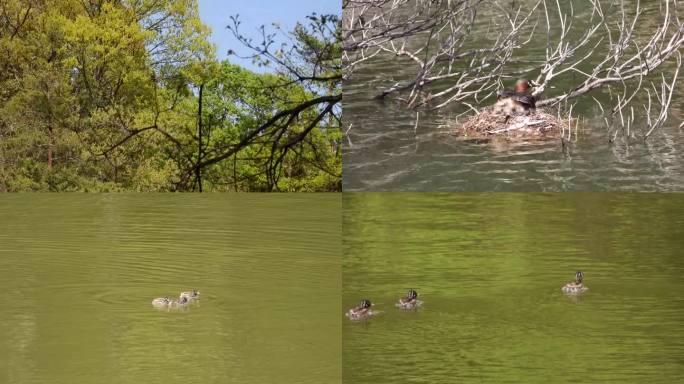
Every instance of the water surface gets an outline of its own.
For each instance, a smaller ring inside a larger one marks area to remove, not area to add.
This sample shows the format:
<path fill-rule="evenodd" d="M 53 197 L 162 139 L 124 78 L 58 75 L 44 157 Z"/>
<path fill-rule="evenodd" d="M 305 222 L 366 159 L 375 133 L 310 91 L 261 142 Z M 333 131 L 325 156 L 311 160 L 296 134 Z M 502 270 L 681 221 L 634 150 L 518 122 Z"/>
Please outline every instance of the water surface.
<path fill-rule="evenodd" d="M 339 310 L 340 274 L 340 195 L 214 195 L 128 194 L 105 195 L 19 194 L 0 197 L 0 290 L 4 298 L 0 315 L 0 327 L 5 331 L 0 343 L 0 383 L 48 383 L 333 383 L 340 382 L 340 314 Z M 155 296 L 177 296 L 181 290 L 200 289 L 201 300 L 184 311 L 158 311 L 149 304 Z"/>
<path fill-rule="evenodd" d="M 684 244 L 684 195 L 600 194 L 429 194 L 425 193 L 385 194 L 344 194 L 343 309 L 349 308 L 365 297 L 372 300 L 381 314 L 367 321 L 343 321 L 343 383 L 375 383 L 671 383 L 684 381 L 684 281 L 684 261 L 680 252 Z M 581 268 L 590 291 L 578 298 L 565 296 L 560 289 Z M 393 305 L 410 288 L 416 289 L 424 303 L 417 311 L 402 311 Z"/>

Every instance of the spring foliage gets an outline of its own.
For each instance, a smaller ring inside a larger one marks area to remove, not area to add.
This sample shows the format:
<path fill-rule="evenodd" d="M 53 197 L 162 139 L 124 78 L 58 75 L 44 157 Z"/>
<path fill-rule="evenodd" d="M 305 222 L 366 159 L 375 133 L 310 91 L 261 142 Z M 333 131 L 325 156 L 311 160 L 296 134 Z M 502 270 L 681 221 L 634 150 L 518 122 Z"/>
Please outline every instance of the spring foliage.
<path fill-rule="evenodd" d="M 0 191 L 184 191 L 201 190 L 228 191 L 328 191 L 340 189 L 341 166 L 339 118 L 340 86 L 335 74 L 339 69 L 339 45 L 336 34 L 317 34 L 322 25 L 337 30 L 340 24 L 335 16 L 313 17 L 309 26 L 299 25 L 291 34 L 292 48 L 278 53 L 304 70 L 326 64 L 326 84 L 315 86 L 278 64 L 267 73 L 258 74 L 216 58 L 207 27 L 200 22 L 196 0 L 3 0 L 0 5 Z"/>

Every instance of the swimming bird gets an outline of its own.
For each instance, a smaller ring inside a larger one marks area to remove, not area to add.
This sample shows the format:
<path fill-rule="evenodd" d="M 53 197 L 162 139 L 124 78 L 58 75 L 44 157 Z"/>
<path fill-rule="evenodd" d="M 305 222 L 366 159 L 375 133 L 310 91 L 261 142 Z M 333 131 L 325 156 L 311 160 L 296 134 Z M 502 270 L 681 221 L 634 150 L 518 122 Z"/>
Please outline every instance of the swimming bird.
<path fill-rule="evenodd" d="M 582 271 L 577 271 L 575 275 L 575 281 L 567 283 L 566 285 L 562 287 L 562 291 L 567 294 L 579 294 L 585 292 L 589 288 L 583 285 L 583 281 L 584 275 Z"/>
<path fill-rule="evenodd" d="M 180 299 L 178 300 L 170 300 L 169 306 L 176 306 L 176 307 L 180 306 L 184 306 L 188 303 L 189 299 L 187 297 L 183 296 L 182 296 L 178 298 Z"/>
<path fill-rule="evenodd" d="M 171 301 L 168 297 L 164 297 L 160 298 L 157 298 L 153 299 L 152 304 L 153 306 L 158 307 L 164 307 L 168 306 Z"/>
<path fill-rule="evenodd" d="M 169 299 L 168 297 L 157 298 L 153 299 L 152 304 L 153 306 L 158 308 L 173 307 L 180 307 L 184 306 L 188 303 L 189 299 L 185 296 L 181 296 L 178 300 L 173 299 Z"/>
<path fill-rule="evenodd" d="M 192 300 L 199 299 L 200 293 L 200 292 L 196 290 L 192 290 L 191 292 L 181 292 L 180 297 L 185 297 L 189 300 Z"/>
<path fill-rule="evenodd" d="M 410 310 L 418 307 L 422 303 L 417 299 L 418 295 L 415 289 L 409 289 L 406 296 L 399 299 L 395 306 L 399 308 Z"/>
<path fill-rule="evenodd" d="M 363 299 L 359 305 L 347 311 L 346 315 L 349 319 L 354 320 L 358 320 L 368 318 L 374 314 L 371 309 L 372 303 L 369 299 Z"/>

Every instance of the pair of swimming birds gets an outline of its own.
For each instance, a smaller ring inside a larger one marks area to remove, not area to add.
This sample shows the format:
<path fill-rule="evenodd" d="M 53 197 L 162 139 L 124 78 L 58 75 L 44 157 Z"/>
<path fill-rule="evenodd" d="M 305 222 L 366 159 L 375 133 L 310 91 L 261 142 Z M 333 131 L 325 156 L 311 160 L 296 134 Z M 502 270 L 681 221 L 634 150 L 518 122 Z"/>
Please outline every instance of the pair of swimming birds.
<path fill-rule="evenodd" d="M 368 299 L 363 299 L 359 305 L 347 311 L 346 316 L 352 320 L 358 320 L 368 318 L 374 315 L 376 313 L 371 308 L 374 304 Z M 411 310 L 416 308 L 422 304 L 418 297 L 417 291 L 413 289 L 409 289 L 406 296 L 400 298 L 395 305 L 397 307 L 406 310 Z"/>
<path fill-rule="evenodd" d="M 164 297 L 158 298 L 153 299 L 152 304 L 155 307 L 178 307 L 185 306 L 190 301 L 199 299 L 200 292 L 196 290 L 193 290 L 189 292 L 181 292 L 178 300 L 172 299 L 168 297 Z"/>
<path fill-rule="evenodd" d="M 368 299 L 363 299 L 359 305 L 347 311 L 346 315 L 349 319 L 354 320 L 366 319 L 373 316 L 376 312 L 372 311 L 371 307 L 373 306 L 372 302 Z M 583 283 L 584 275 L 582 271 L 577 271 L 575 275 L 575 280 L 566 284 L 562 287 L 562 291 L 566 294 L 571 295 L 578 295 L 588 290 L 588 287 L 584 286 Z M 423 303 L 418 300 L 418 294 L 414 289 L 410 289 L 405 297 L 400 298 L 395 305 L 396 307 L 408 310 L 415 309 Z"/>

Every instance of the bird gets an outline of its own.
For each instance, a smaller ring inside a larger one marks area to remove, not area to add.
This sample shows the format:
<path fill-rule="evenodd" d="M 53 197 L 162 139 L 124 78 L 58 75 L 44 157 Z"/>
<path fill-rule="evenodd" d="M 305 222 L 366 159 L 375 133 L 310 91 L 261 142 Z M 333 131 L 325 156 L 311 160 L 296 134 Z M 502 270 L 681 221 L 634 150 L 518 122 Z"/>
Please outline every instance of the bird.
<path fill-rule="evenodd" d="M 406 296 L 399 299 L 395 305 L 396 307 L 409 310 L 417 307 L 422 303 L 418 299 L 417 291 L 413 289 L 409 289 Z"/>
<path fill-rule="evenodd" d="M 577 271 L 575 275 L 575 281 L 567 283 L 566 285 L 562 287 L 562 291 L 567 294 L 579 294 L 585 292 L 589 288 L 583 285 L 583 281 L 584 275 L 582 271 Z"/>
<path fill-rule="evenodd" d="M 167 297 L 160 297 L 162 298 L 157 298 L 153 299 L 152 304 L 153 306 L 158 307 L 164 307 L 169 305 L 171 300 Z"/>
<path fill-rule="evenodd" d="M 532 94 L 531 82 L 526 79 L 518 79 L 514 90 L 502 90 L 497 95 L 497 100 L 499 101 L 507 99 L 511 100 L 526 111 L 533 110 L 536 108 L 536 98 Z"/>
<path fill-rule="evenodd" d="M 169 297 L 165 297 L 157 298 L 153 299 L 152 304 L 153 306 L 158 308 L 173 307 L 182 307 L 186 305 L 189 301 L 188 297 L 181 295 L 178 300 L 172 299 L 167 298 Z"/>
<path fill-rule="evenodd" d="M 346 315 L 349 319 L 353 320 L 357 320 L 364 319 L 370 317 L 374 314 L 371 308 L 373 304 L 369 299 L 363 299 L 359 305 L 347 311 Z"/>
<path fill-rule="evenodd" d="M 189 300 L 192 300 L 199 299 L 200 293 L 200 292 L 196 290 L 192 290 L 191 292 L 181 292 L 180 297 L 185 297 Z"/>
<path fill-rule="evenodd" d="M 505 116 L 505 122 L 508 122 L 509 118 L 513 116 L 525 114 L 529 115 L 536 107 L 536 98 L 531 93 L 531 82 L 525 79 L 519 79 L 514 90 L 502 90 L 497 95 L 497 101 L 493 108 L 493 113 Z"/>

